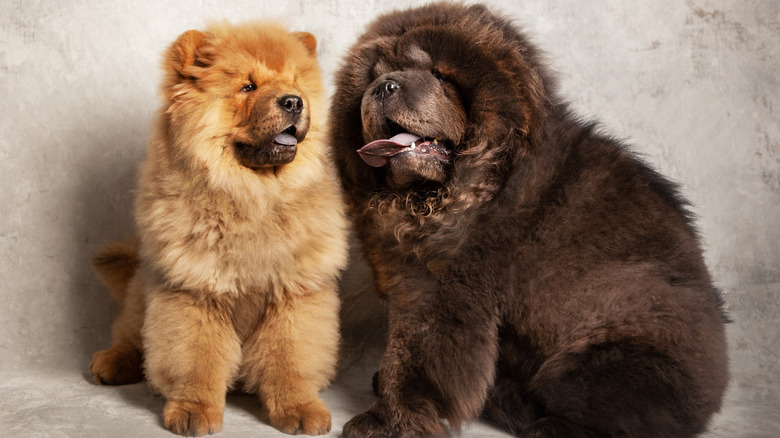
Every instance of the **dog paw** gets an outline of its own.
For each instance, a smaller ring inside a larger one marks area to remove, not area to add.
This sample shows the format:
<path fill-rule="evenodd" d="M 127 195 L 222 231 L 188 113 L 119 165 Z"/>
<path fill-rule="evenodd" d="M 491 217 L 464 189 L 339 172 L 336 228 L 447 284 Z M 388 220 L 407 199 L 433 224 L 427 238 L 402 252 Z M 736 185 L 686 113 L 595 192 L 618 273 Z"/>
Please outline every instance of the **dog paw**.
<path fill-rule="evenodd" d="M 223 409 L 217 406 L 200 402 L 174 401 L 168 401 L 165 406 L 163 414 L 164 424 L 167 429 L 176 434 L 187 436 L 198 436 L 217 433 L 222 429 L 223 413 Z"/>
<path fill-rule="evenodd" d="M 440 437 L 447 436 L 447 432 L 437 417 L 402 415 L 393 416 L 401 421 L 393 423 L 384 420 L 374 408 L 353 418 L 343 426 L 342 438 L 397 438 L 420 437 Z"/>
<path fill-rule="evenodd" d="M 279 413 L 270 415 L 270 424 L 274 427 L 285 433 L 295 435 L 299 434 L 312 435 L 320 435 L 329 433 L 331 429 L 331 415 L 329 411 L 322 401 L 318 399 L 309 403 L 290 408 L 281 409 Z"/>
<path fill-rule="evenodd" d="M 536 421 L 525 428 L 519 436 L 523 438 L 539 438 L 560 437 L 585 438 L 592 435 L 587 430 L 582 428 L 574 423 L 567 420 L 558 418 L 547 417 Z"/>
<path fill-rule="evenodd" d="M 353 418 L 344 425 L 342 432 L 342 438 L 363 438 L 386 437 L 393 437 L 397 436 L 386 429 L 385 425 L 370 411 L 361 414 Z"/>
<path fill-rule="evenodd" d="M 90 372 L 94 380 L 99 384 L 114 385 L 118 385 L 136 383 L 143 380 L 142 363 L 142 355 L 137 349 L 129 345 L 115 345 L 105 350 L 99 351 L 94 354 L 90 364 Z"/>

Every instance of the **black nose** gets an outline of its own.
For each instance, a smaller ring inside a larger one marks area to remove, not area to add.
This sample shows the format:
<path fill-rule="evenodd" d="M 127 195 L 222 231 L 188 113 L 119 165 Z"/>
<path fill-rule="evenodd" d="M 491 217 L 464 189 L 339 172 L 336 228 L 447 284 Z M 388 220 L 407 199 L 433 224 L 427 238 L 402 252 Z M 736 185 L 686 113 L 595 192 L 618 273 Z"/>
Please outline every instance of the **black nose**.
<path fill-rule="evenodd" d="M 377 87 L 376 93 L 383 99 L 388 97 L 395 93 L 400 87 L 396 81 L 389 79 L 390 80 L 385 80 L 379 83 Z"/>
<path fill-rule="evenodd" d="M 303 108 L 303 103 L 302 99 L 298 96 L 292 95 L 285 95 L 278 100 L 278 103 L 284 110 L 293 114 L 298 114 L 302 112 Z"/>

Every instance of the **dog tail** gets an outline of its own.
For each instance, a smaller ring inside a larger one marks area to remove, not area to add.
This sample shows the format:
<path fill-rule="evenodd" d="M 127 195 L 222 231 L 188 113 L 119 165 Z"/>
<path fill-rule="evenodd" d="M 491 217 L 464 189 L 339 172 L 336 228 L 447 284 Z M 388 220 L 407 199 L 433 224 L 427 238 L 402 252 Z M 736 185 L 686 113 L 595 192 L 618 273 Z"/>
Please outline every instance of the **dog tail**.
<path fill-rule="evenodd" d="M 105 244 L 98 249 L 92 259 L 92 264 L 97 273 L 98 278 L 108 287 L 111 292 L 113 298 L 122 303 L 127 295 L 128 286 L 138 267 L 139 263 L 139 242 L 135 237 L 122 242 L 111 241 Z"/>

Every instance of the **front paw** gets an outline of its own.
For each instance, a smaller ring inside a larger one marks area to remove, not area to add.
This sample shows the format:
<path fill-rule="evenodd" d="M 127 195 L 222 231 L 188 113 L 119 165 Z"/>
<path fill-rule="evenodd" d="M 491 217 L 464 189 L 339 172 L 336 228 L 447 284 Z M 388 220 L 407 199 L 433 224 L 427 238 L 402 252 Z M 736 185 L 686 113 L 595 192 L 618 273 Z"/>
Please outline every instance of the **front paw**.
<path fill-rule="evenodd" d="M 168 401 L 165 406 L 163 414 L 164 424 L 167 429 L 176 434 L 187 436 L 199 436 L 207 434 L 213 434 L 222 430 L 223 414 L 223 409 L 217 406 L 205 403 L 198 402 L 176 401 Z"/>
<path fill-rule="evenodd" d="M 371 411 L 367 411 L 353 418 L 344 425 L 342 432 L 342 438 L 356 438 L 389 437 L 397 436 L 386 430 L 385 426 Z"/>
<path fill-rule="evenodd" d="M 331 428 L 331 415 L 329 411 L 322 401 L 318 399 L 308 403 L 298 406 L 283 408 L 279 412 L 270 415 L 270 422 L 272 426 L 285 433 L 295 435 L 301 433 L 307 435 L 322 435 L 330 432 Z"/>
<path fill-rule="evenodd" d="M 442 437 L 447 435 L 444 427 L 437 417 L 406 415 L 399 415 L 403 411 L 397 411 L 393 418 L 397 421 L 385 421 L 383 415 L 372 409 L 355 417 L 345 424 L 342 433 L 342 438 L 397 438 Z"/>

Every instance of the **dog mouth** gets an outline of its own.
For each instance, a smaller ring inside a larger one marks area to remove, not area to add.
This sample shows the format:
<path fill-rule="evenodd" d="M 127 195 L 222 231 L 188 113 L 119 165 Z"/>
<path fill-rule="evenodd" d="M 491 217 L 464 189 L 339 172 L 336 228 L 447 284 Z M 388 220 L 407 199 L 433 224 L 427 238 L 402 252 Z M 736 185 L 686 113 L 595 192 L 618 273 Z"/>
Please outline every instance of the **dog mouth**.
<path fill-rule="evenodd" d="M 266 143 L 268 140 L 252 143 L 237 141 L 234 144 L 234 152 L 239 162 L 246 167 L 255 170 L 262 168 L 287 164 L 293 161 L 296 155 L 298 142 L 303 140 L 306 132 L 298 132 L 298 130 L 293 124 L 275 136 L 270 142 Z"/>
<path fill-rule="evenodd" d="M 297 131 L 296 127 L 293 125 L 284 130 L 273 139 L 272 144 L 280 146 L 297 146 L 298 140 L 295 135 Z"/>
<path fill-rule="evenodd" d="M 418 157 L 428 159 L 434 159 L 446 164 L 450 162 L 453 148 L 452 141 L 445 139 L 438 139 L 408 132 L 403 127 L 391 122 L 391 124 L 398 133 L 387 139 L 379 139 L 369 142 L 357 151 L 364 162 L 373 167 L 382 167 L 388 164 L 392 157 L 408 154 L 413 154 Z"/>

